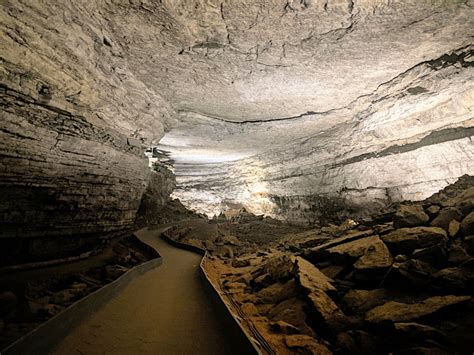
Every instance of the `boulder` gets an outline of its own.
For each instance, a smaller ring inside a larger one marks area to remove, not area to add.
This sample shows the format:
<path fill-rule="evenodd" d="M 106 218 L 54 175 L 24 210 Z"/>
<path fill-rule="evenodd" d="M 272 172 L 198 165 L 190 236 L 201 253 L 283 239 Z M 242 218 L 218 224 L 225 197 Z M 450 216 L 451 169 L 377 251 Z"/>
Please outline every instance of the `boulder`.
<path fill-rule="evenodd" d="M 322 344 L 312 337 L 306 335 L 296 334 L 294 335 L 287 335 L 285 338 L 285 343 L 287 347 L 291 350 L 291 353 L 313 354 L 316 355 L 331 355 L 332 353 L 326 345 Z"/>
<path fill-rule="evenodd" d="M 402 254 L 411 255 L 414 250 L 427 247 L 433 245 L 440 244 L 444 245 L 447 241 L 447 235 L 445 231 L 438 227 L 415 227 L 413 228 L 402 228 L 381 237 L 383 241 L 388 247 L 393 254 Z"/>
<path fill-rule="evenodd" d="M 452 265 L 458 265 L 470 259 L 471 257 L 464 248 L 461 243 L 458 243 L 454 244 L 454 243 L 450 246 L 448 262 Z"/>
<path fill-rule="evenodd" d="M 245 273 L 241 274 L 240 275 L 236 277 L 234 281 L 236 282 L 245 283 L 246 285 L 250 285 L 254 277 L 253 276 L 250 272 Z"/>
<path fill-rule="evenodd" d="M 335 292 L 336 290 L 332 284 L 332 280 L 325 275 L 315 266 L 309 262 L 299 256 L 294 258 L 294 274 L 300 286 L 308 293 L 310 293 L 317 289 L 322 290 L 326 292 Z"/>
<path fill-rule="evenodd" d="M 366 230 L 364 231 L 352 232 L 344 236 L 332 239 L 328 242 L 313 248 L 309 249 L 305 251 L 305 255 L 312 261 L 317 262 L 321 262 L 327 260 L 329 256 L 328 249 L 353 241 L 367 237 L 373 234 L 373 230 Z"/>
<path fill-rule="evenodd" d="M 436 265 L 442 264 L 446 262 L 448 258 L 448 253 L 447 249 L 444 245 L 440 244 L 436 244 L 425 248 L 415 249 L 412 254 L 412 257 L 417 259 L 423 261 Z"/>
<path fill-rule="evenodd" d="M 335 346 L 339 349 L 338 353 L 347 354 L 361 354 L 359 355 L 376 354 L 377 352 L 377 342 L 375 338 L 367 332 L 360 330 L 351 330 L 349 331 L 340 333 L 337 337 Z"/>
<path fill-rule="evenodd" d="M 461 221 L 462 219 L 462 215 L 459 209 L 455 207 L 446 207 L 441 210 L 437 216 L 433 221 L 431 221 L 430 225 L 434 227 L 438 227 L 442 228 L 447 231 L 449 227 L 450 222 L 454 220 Z"/>
<path fill-rule="evenodd" d="M 342 299 L 342 302 L 345 307 L 356 313 L 361 312 L 365 312 L 373 308 L 386 302 L 388 295 L 387 290 L 383 289 L 366 290 L 362 290 L 354 289 L 346 293 Z"/>
<path fill-rule="evenodd" d="M 449 224 L 448 229 L 448 235 L 453 238 L 457 235 L 460 229 L 461 224 L 460 222 L 456 220 L 452 220 Z"/>
<path fill-rule="evenodd" d="M 225 282 L 224 285 L 226 289 L 231 290 L 243 290 L 248 286 L 244 283 L 238 282 Z"/>
<path fill-rule="evenodd" d="M 361 239 L 350 241 L 327 249 L 327 253 L 334 262 L 339 263 L 349 263 L 355 261 L 364 255 L 368 253 L 369 250 L 383 253 L 385 246 L 378 236 L 369 236 Z"/>
<path fill-rule="evenodd" d="M 250 259 L 248 258 L 234 258 L 232 261 L 232 266 L 236 268 L 246 267 L 250 266 Z"/>
<path fill-rule="evenodd" d="M 267 273 L 264 274 L 257 277 L 253 280 L 252 284 L 255 288 L 260 289 L 265 288 L 271 285 L 274 281 L 271 275 Z"/>
<path fill-rule="evenodd" d="M 433 281 L 434 285 L 444 290 L 445 289 L 463 291 L 474 293 L 474 272 L 471 268 L 463 267 L 450 267 L 440 270 L 433 275 Z"/>
<path fill-rule="evenodd" d="M 422 206 L 418 205 L 401 205 L 399 209 L 395 214 L 393 218 L 393 224 L 395 228 L 409 227 L 413 227 L 422 225 L 426 224 L 429 220 L 429 216 L 423 210 Z"/>
<path fill-rule="evenodd" d="M 313 324 L 321 324 L 323 327 L 322 331 L 328 331 L 333 334 L 336 334 L 344 330 L 347 324 L 347 320 L 344 314 L 332 299 L 323 291 L 319 289 L 317 289 L 308 295 L 309 303 L 309 314 L 313 321 Z"/>
<path fill-rule="evenodd" d="M 431 279 L 431 275 L 437 271 L 431 265 L 425 262 L 418 260 L 414 259 L 410 259 L 403 263 L 397 264 L 393 264 L 392 273 L 402 280 L 402 285 L 409 286 L 423 287 L 429 283 Z"/>
<path fill-rule="evenodd" d="M 436 205 L 430 205 L 425 211 L 431 218 L 435 217 L 439 212 L 441 208 L 440 206 Z"/>
<path fill-rule="evenodd" d="M 222 246 L 218 246 L 213 250 L 212 251 L 212 255 L 219 257 L 221 259 L 225 259 L 230 258 L 231 260 L 234 256 L 234 253 L 232 248 L 226 245 Z"/>
<path fill-rule="evenodd" d="M 273 321 L 284 321 L 296 327 L 304 334 L 314 336 L 314 331 L 306 324 L 306 320 L 307 316 L 305 312 L 306 304 L 301 300 L 295 297 L 283 301 L 269 310 L 267 313 L 267 317 Z"/>
<path fill-rule="evenodd" d="M 474 212 L 470 212 L 462 221 L 460 227 L 464 235 L 467 236 L 472 235 L 474 232 Z"/>
<path fill-rule="evenodd" d="M 296 296 L 297 292 L 296 284 L 294 280 L 290 280 L 283 284 L 278 282 L 265 288 L 261 290 L 257 293 L 257 303 L 269 303 L 276 304 L 286 299 Z"/>
<path fill-rule="evenodd" d="M 455 206 L 460 210 L 463 215 L 465 215 L 473 211 L 474 209 L 474 186 L 473 186 L 466 189 L 456 196 L 448 200 L 447 205 L 451 206 Z"/>
<path fill-rule="evenodd" d="M 386 245 L 382 241 L 379 237 L 373 237 L 373 244 L 368 247 L 364 254 L 355 262 L 353 266 L 359 276 L 363 272 L 369 272 L 373 274 L 380 271 L 385 271 L 392 265 L 393 259 Z"/>
<path fill-rule="evenodd" d="M 252 303 L 249 302 L 242 304 L 240 308 L 247 316 L 257 316 L 259 313 L 257 307 Z"/>
<path fill-rule="evenodd" d="M 333 279 L 337 277 L 344 271 L 346 267 L 342 265 L 332 265 L 332 264 L 328 266 L 321 269 L 321 272 L 328 277 L 328 278 Z"/>
<path fill-rule="evenodd" d="M 270 274 L 272 278 L 276 281 L 285 281 L 292 278 L 292 273 L 294 265 L 290 256 L 286 254 L 281 255 L 273 256 L 266 261 L 262 268 L 263 272 Z"/>
<path fill-rule="evenodd" d="M 434 296 L 417 303 L 409 304 L 392 301 L 386 303 L 367 312 L 365 319 L 371 323 L 380 323 L 385 321 L 398 322 L 409 322 L 437 312 L 442 309 L 447 307 L 461 304 L 470 301 L 471 296 L 458 296 L 451 295 L 447 296 Z"/>

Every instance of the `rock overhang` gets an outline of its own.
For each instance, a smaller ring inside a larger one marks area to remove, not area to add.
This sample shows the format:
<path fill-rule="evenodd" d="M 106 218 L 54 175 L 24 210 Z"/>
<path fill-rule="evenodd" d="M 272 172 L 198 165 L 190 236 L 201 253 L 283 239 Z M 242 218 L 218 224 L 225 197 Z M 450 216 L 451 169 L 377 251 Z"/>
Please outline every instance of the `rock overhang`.
<path fill-rule="evenodd" d="M 5 3 L 2 12 L 3 29 L 7 38 L 4 65 L 13 75 L 3 81 L 25 93 L 36 91 L 39 81 L 51 90 L 51 105 L 79 111 L 92 123 L 113 129 L 146 144 L 160 144 L 175 161 L 178 186 L 176 192 L 189 206 L 212 213 L 221 211 L 228 204 L 243 204 L 255 212 L 301 219 L 324 207 L 323 200 L 336 198 L 339 203 L 360 206 L 367 202 L 380 206 L 393 200 L 423 198 L 465 173 L 473 173 L 472 122 L 473 91 L 472 80 L 472 51 L 473 5 L 471 1 L 431 1 L 399 2 L 379 0 L 274 1 L 197 1 L 181 1 L 68 4 L 52 2 L 43 7 L 28 1 Z M 20 73 L 30 71 L 30 80 Z"/>

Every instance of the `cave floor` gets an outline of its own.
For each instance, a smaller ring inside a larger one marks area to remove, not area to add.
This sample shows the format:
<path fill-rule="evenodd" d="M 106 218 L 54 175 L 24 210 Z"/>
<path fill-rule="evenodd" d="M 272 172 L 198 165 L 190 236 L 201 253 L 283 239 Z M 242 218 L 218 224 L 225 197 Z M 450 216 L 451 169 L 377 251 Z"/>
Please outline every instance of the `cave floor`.
<path fill-rule="evenodd" d="M 83 323 L 70 334 L 58 345 L 53 354 L 190 354 L 233 354 L 228 337 L 206 294 L 199 272 L 200 255 L 172 247 L 159 238 L 162 228 L 151 230 L 141 230 L 136 234 L 140 239 L 158 250 L 164 259 L 161 266 L 139 277 L 127 286 L 121 293 Z"/>

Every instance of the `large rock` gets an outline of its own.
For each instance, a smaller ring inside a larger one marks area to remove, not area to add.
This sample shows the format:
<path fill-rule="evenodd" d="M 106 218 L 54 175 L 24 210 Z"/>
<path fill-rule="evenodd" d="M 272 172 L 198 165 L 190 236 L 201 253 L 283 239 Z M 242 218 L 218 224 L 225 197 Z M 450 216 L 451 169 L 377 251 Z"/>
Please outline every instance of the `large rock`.
<path fill-rule="evenodd" d="M 270 274 L 266 273 L 256 277 L 251 283 L 254 288 L 259 289 L 265 288 L 269 286 L 275 282 L 275 281 Z"/>
<path fill-rule="evenodd" d="M 343 304 L 354 313 L 364 312 L 386 302 L 386 300 L 389 294 L 386 289 L 362 290 L 354 289 L 346 293 L 342 300 Z"/>
<path fill-rule="evenodd" d="M 438 286 L 442 290 L 454 290 L 469 293 L 474 293 L 474 269 L 466 267 L 451 267 L 440 270 L 433 275 L 434 280 L 433 281 L 435 286 Z"/>
<path fill-rule="evenodd" d="M 470 259 L 471 259 L 471 257 L 467 252 L 463 244 L 459 243 L 454 243 L 450 246 L 448 262 L 452 265 L 458 265 Z"/>
<path fill-rule="evenodd" d="M 463 215 L 467 214 L 474 210 L 474 187 L 472 181 L 470 183 L 471 186 L 461 191 L 458 195 L 453 197 L 448 200 L 446 204 L 450 206 L 455 206 L 460 209 Z M 466 178 L 472 179 L 472 176 L 466 176 Z"/>
<path fill-rule="evenodd" d="M 425 211 L 429 216 L 433 218 L 434 217 L 438 214 L 441 208 L 440 206 L 436 205 L 430 205 Z"/>
<path fill-rule="evenodd" d="M 439 244 L 432 245 L 425 248 L 415 249 L 412 254 L 412 257 L 417 259 L 423 261 L 436 265 L 442 265 L 447 261 L 448 257 L 448 252 L 446 246 L 441 243 Z"/>
<path fill-rule="evenodd" d="M 415 287 L 420 288 L 426 286 L 431 280 L 432 275 L 436 272 L 436 269 L 426 262 L 419 260 L 415 259 L 411 259 L 402 263 L 398 263 L 393 265 L 392 272 L 397 278 L 401 279 L 401 286 L 410 287 Z"/>
<path fill-rule="evenodd" d="M 328 250 L 337 246 L 341 245 L 367 237 L 373 235 L 373 230 L 364 230 L 366 231 L 352 232 L 344 236 L 332 239 L 329 241 L 316 247 L 311 248 L 305 251 L 305 255 L 313 261 L 318 262 L 327 260 L 330 254 Z"/>
<path fill-rule="evenodd" d="M 292 325 L 296 327 L 304 334 L 314 336 L 314 332 L 306 323 L 307 315 L 305 311 L 307 307 L 305 302 L 295 297 L 288 299 L 283 301 L 277 305 L 271 308 L 266 314 L 269 319 L 273 321 L 283 321 Z"/>
<path fill-rule="evenodd" d="M 355 268 L 359 275 L 364 272 L 377 272 L 386 270 L 392 265 L 393 259 L 386 245 L 381 241 L 379 237 L 375 237 L 372 245 L 370 245 L 362 256 L 354 263 L 353 267 Z"/>
<path fill-rule="evenodd" d="M 444 308 L 464 303 L 470 300 L 472 296 L 435 296 L 424 300 L 418 303 L 409 304 L 392 301 L 388 302 L 369 311 L 365 317 L 368 322 L 375 323 L 380 323 L 385 321 L 398 322 L 409 322 L 431 314 L 435 313 Z"/>
<path fill-rule="evenodd" d="M 447 234 L 445 230 L 437 227 L 415 227 L 413 228 L 405 228 L 399 229 L 381 237 L 383 241 L 395 255 L 402 254 L 411 255 L 414 250 L 438 244 L 444 245 L 447 241 Z"/>
<path fill-rule="evenodd" d="M 237 268 L 250 266 L 250 259 L 248 258 L 234 258 L 232 261 L 232 266 Z"/>
<path fill-rule="evenodd" d="M 461 212 L 458 208 L 454 207 L 446 207 L 441 210 L 438 215 L 434 220 L 430 222 L 430 225 L 434 227 L 438 227 L 442 228 L 447 231 L 448 231 L 450 223 L 454 220 L 460 221 L 462 220 L 462 216 Z"/>
<path fill-rule="evenodd" d="M 297 292 L 296 284 L 294 280 L 290 280 L 284 284 L 280 283 L 276 283 L 265 288 L 261 290 L 257 293 L 257 303 L 269 303 L 276 304 L 286 299 L 296 296 Z"/>
<path fill-rule="evenodd" d="M 429 217 L 423 210 L 422 206 L 418 205 L 401 205 L 399 209 L 396 213 L 393 218 L 393 224 L 395 228 L 409 227 L 413 227 L 423 225 L 429 221 Z"/>
<path fill-rule="evenodd" d="M 295 257 L 295 265 L 294 272 L 300 286 L 308 293 L 314 292 L 316 290 L 321 290 L 327 292 L 335 292 L 336 290 L 332 284 L 332 280 L 322 273 L 319 269 L 309 262 L 304 259 L 300 257 Z"/>
<path fill-rule="evenodd" d="M 292 260 L 290 256 L 286 254 L 281 255 L 273 256 L 267 260 L 264 264 L 262 268 L 262 272 L 270 275 L 276 281 L 285 281 L 291 278 L 294 265 Z"/>
<path fill-rule="evenodd" d="M 347 320 L 344 314 L 337 305 L 324 291 L 317 289 L 308 295 L 310 305 L 309 310 L 311 318 L 312 316 L 314 324 L 321 324 L 324 326 L 324 330 L 328 330 L 333 333 L 337 333 L 343 329 L 347 325 Z"/>
<path fill-rule="evenodd" d="M 461 229 L 464 235 L 467 236 L 474 234 L 474 212 L 471 212 L 462 220 L 461 225 Z"/>
<path fill-rule="evenodd" d="M 338 334 L 335 344 L 341 354 L 362 355 L 373 354 L 377 354 L 377 340 L 375 336 L 370 334 L 365 331 L 361 330 L 349 330 L 349 331 Z"/>
<path fill-rule="evenodd" d="M 378 236 L 371 236 L 355 240 L 344 243 L 330 248 L 326 251 L 330 258 L 331 259 L 338 263 L 346 263 L 355 261 L 364 255 L 370 250 L 382 251 L 384 247 L 383 243 Z"/>
<path fill-rule="evenodd" d="M 453 238 L 456 237 L 460 229 L 461 225 L 461 223 L 460 222 L 456 220 L 452 220 L 449 224 L 448 228 L 448 232 L 449 236 Z"/>

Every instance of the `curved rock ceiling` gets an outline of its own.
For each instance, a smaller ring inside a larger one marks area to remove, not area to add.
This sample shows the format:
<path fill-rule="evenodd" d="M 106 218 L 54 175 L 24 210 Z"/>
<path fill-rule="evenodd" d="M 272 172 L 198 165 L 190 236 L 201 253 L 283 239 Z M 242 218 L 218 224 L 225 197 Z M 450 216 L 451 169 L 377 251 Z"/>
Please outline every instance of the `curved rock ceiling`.
<path fill-rule="evenodd" d="M 175 161 L 178 188 L 174 193 L 189 207 L 212 214 L 229 207 L 246 206 L 252 211 L 297 221 L 314 219 L 326 211 L 337 211 L 340 204 L 354 214 L 400 199 L 423 199 L 464 174 L 474 174 L 474 92 L 473 75 L 474 1 L 314 0 L 185 0 L 42 2 L 21 0 L 2 2 L 1 22 L 5 40 L 2 44 L 2 84 L 14 90 L 41 99 L 42 92 L 38 82 L 45 83 L 49 97 L 48 105 L 81 115 L 94 125 L 115 131 L 167 151 Z"/>

